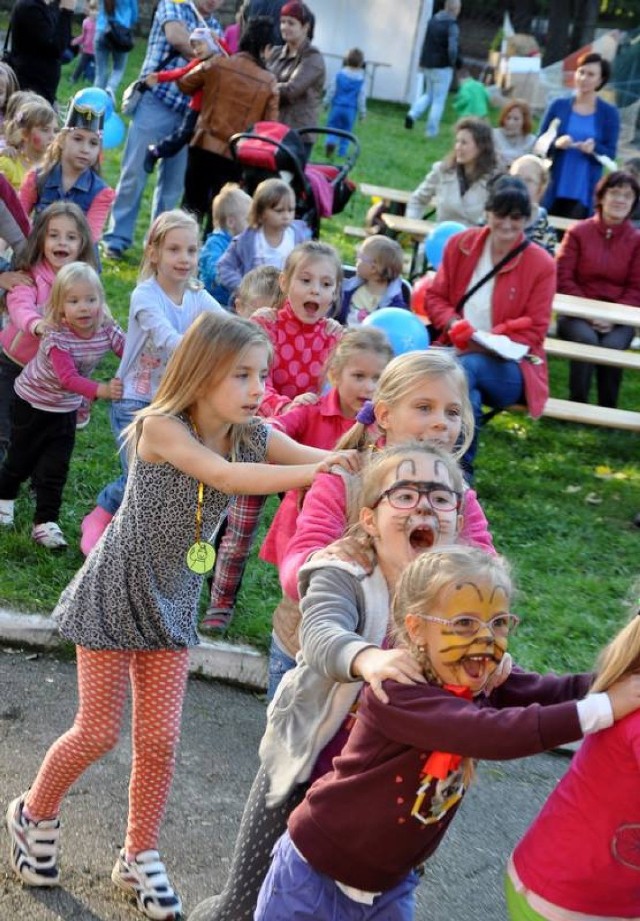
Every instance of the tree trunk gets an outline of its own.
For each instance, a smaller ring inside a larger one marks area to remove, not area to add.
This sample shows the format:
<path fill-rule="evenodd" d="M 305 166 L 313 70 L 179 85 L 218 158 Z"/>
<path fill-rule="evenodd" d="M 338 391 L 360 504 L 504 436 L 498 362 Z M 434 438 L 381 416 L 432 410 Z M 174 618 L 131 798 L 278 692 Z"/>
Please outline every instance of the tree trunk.
<path fill-rule="evenodd" d="M 566 57 L 569 52 L 569 43 L 574 2 L 570 0 L 549 0 L 549 22 L 550 26 L 547 35 L 547 41 L 543 61 L 543 66 L 547 66 Z M 577 0 L 577 6 L 584 0 Z"/>
<path fill-rule="evenodd" d="M 594 40 L 600 5 L 599 0 L 583 0 L 580 2 L 576 3 L 575 19 L 571 41 L 571 51 L 575 51 Z"/>

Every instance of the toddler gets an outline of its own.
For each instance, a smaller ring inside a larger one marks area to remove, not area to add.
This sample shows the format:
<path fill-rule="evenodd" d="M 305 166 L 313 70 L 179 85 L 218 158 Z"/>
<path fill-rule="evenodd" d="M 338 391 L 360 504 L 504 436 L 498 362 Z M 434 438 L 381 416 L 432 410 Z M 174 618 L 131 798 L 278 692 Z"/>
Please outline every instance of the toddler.
<path fill-rule="evenodd" d="M 351 132 L 358 114 L 362 120 L 366 117 L 366 90 L 365 83 L 366 75 L 364 53 L 358 48 L 352 48 L 347 53 L 343 61 L 343 65 L 327 88 L 325 95 L 325 105 L 330 107 L 327 122 L 327 128 L 336 128 Z M 326 141 L 325 151 L 328 158 L 333 157 L 337 145 L 339 155 L 344 156 L 348 149 L 348 139 L 329 134 Z"/>
<path fill-rule="evenodd" d="M 85 263 L 74 262 L 62 267 L 56 276 L 43 322 L 44 330 L 38 351 L 16 379 L 10 446 L 0 472 L 0 525 L 13 525 L 15 499 L 21 483 L 32 477 L 36 500 L 32 539 L 48 549 L 60 549 L 68 545 L 58 524 L 59 513 L 75 440 L 76 413 L 83 399 L 119 399 L 122 395 L 122 382 L 116 378 L 107 383 L 97 383 L 88 377 L 105 354 L 111 351 L 121 357 L 124 345 L 124 333 L 111 317 L 106 306 L 102 286 L 95 270 Z"/>
<path fill-rule="evenodd" d="M 488 117 L 491 101 L 489 92 L 483 83 L 473 78 L 467 67 L 461 67 L 457 72 L 459 86 L 454 101 L 454 106 L 458 118 L 473 116 L 484 118 Z"/>
<path fill-rule="evenodd" d="M 255 266 L 266 264 L 282 269 L 288 256 L 296 246 L 310 237 L 310 230 L 303 221 L 295 220 L 295 196 L 290 186 L 281 179 L 266 179 L 258 185 L 253 196 L 247 228 L 235 238 L 218 263 L 218 282 L 231 291 L 235 291 L 244 275 Z"/>
<path fill-rule="evenodd" d="M 71 46 L 80 48 L 78 62 L 70 81 L 74 83 L 83 78 L 92 83 L 95 75 L 95 47 L 96 23 L 98 12 L 98 4 L 96 0 L 92 0 L 88 5 L 87 16 L 82 20 L 82 33 L 71 41 Z"/>
<path fill-rule="evenodd" d="M 275 309 L 281 300 L 280 279 L 280 272 L 272 266 L 264 265 L 251 270 L 245 275 L 236 292 L 233 304 L 233 311 L 239 316 L 248 319 L 260 308 L 268 308 Z"/>
<path fill-rule="evenodd" d="M 349 326 L 357 326 L 375 310 L 385 307 L 409 308 L 404 294 L 400 277 L 403 266 L 403 253 L 399 244 L 386 236 L 370 236 L 357 250 L 356 274 L 343 283 L 341 309 L 337 318 L 340 322 Z"/>
<path fill-rule="evenodd" d="M 217 281 L 217 271 L 219 261 L 230 245 L 233 238 L 246 230 L 252 198 L 236 183 L 226 183 L 214 198 L 212 204 L 212 213 L 213 231 L 206 238 L 200 251 L 199 264 L 199 275 L 207 291 L 223 306 L 228 306 L 231 291 Z"/>
<path fill-rule="evenodd" d="M 43 160 L 45 153 L 55 136 L 57 129 L 57 116 L 51 105 L 39 96 L 24 102 L 7 121 L 5 125 L 5 135 L 6 149 L 0 157 L 0 170 L 9 180 L 15 189 L 19 190 L 28 171 L 39 164 Z"/>

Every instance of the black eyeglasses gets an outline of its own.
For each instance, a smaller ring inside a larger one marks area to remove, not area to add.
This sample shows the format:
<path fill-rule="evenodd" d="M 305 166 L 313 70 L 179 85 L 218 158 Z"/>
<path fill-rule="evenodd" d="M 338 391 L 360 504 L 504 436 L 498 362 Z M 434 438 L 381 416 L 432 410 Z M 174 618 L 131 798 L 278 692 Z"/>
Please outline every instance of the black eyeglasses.
<path fill-rule="evenodd" d="M 398 510 L 413 510 L 418 504 L 421 496 L 426 496 L 430 507 L 435 511 L 449 512 L 460 508 L 461 494 L 439 483 L 430 482 L 399 481 L 382 493 L 371 508 L 376 508 L 385 498 L 392 507 Z"/>

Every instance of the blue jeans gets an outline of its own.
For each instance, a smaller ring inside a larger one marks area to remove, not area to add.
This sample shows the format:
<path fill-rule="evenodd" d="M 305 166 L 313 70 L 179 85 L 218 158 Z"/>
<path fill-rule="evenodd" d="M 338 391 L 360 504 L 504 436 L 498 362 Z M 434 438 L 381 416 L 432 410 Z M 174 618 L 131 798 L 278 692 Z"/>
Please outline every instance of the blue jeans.
<path fill-rule="evenodd" d="M 94 49 L 96 70 L 95 85 L 101 88 L 110 90 L 115 95 L 122 79 L 126 68 L 128 53 L 112 50 L 107 44 L 104 32 L 96 35 Z M 112 58 L 112 70 L 109 74 L 109 58 Z"/>
<path fill-rule="evenodd" d="M 183 113 L 173 111 L 156 99 L 152 92 L 144 93 L 130 125 L 121 165 L 121 175 L 117 187 L 108 230 L 102 239 L 111 248 L 120 252 L 131 246 L 143 194 L 149 175 L 141 168 L 148 145 L 155 145 L 178 128 L 182 121 Z M 157 185 L 154 193 L 152 207 L 152 221 L 159 214 L 175 207 L 182 196 L 187 159 L 187 150 L 185 146 L 179 153 L 160 162 Z"/>
<path fill-rule="evenodd" d="M 287 672 L 295 667 L 296 663 L 295 659 L 291 658 L 281 647 L 277 641 L 274 634 L 272 634 L 269 653 L 268 674 L 267 701 L 272 700 L 282 678 Z"/>
<path fill-rule="evenodd" d="M 415 120 L 421 117 L 430 108 L 426 128 L 426 136 L 434 136 L 438 134 L 439 128 L 453 76 L 453 70 L 450 66 L 445 68 L 434 68 L 422 70 L 420 74 L 422 78 L 422 92 L 419 92 L 409 111 L 409 116 Z"/>
<path fill-rule="evenodd" d="M 117 443 L 119 460 L 123 473 L 114 481 L 105 486 L 98 496 L 97 505 L 113 515 L 117 512 L 122 502 L 128 473 L 129 461 L 129 453 L 126 447 L 123 447 L 123 431 L 133 420 L 134 414 L 148 405 L 146 402 L 134 400 L 120 400 L 111 402 L 110 413 L 111 428 Z"/>
<path fill-rule="evenodd" d="M 468 473 L 473 474 L 473 463 L 478 447 L 478 436 L 483 414 L 483 404 L 496 409 L 501 409 L 524 400 L 522 371 L 516 361 L 506 360 L 483 353 L 469 352 L 458 356 L 466 375 L 469 388 L 469 395 L 474 415 L 475 429 L 473 441 L 462 460 L 462 465 Z"/>
<path fill-rule="evenodd" d="M 352 132 L 357 116 L 357 109 L 353 107 L 332 104 L 327 121 L 327 128 L 332 127 Z M 334 135 L 327 135 L 326 140 L 326 144 L 338 145 L 338 152 L 340 156 L 345 156 L 349 147 L 349 142 L 346 138 L 338 137 Z"/>
<path fill-rule="evenodd" d="M 372 905 L 366 905 L 352 900 L 338 888 L 333 879 L 317 871 L 300 856 L 293 846 L 288 832 L 284 833 L 273 849 L 273 860 L 260 892 L 253 921 L 413 921 L 415 909 L 415 891 L 418 881 L 416 873 L 412 871 L 397 885 L 376 897 Z"/>

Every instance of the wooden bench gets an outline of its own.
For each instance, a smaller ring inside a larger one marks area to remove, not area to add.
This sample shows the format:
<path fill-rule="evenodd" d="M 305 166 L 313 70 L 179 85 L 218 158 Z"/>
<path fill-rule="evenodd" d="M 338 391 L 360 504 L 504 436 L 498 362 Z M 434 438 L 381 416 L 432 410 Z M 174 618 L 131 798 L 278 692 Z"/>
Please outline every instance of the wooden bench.
<path fill-rule="evenodd" d="M 557 293 L 553 300 L 553 310 L 557 315 L 584 318 L 589 320 L 600 319 L 616 323 L 635 327 L 640 325 L 640 308 L 627 305 L 580 297 L 561 293 Z"/>
<path fill-rule="evenodd" d="M 548 214 L 548 221 L 550 226 L 557 230 L 564 231 L 568 230 L 578 222 L 575 219 L 567 218 L 550 214 Z"/>
<path fill-rule="evenodd" d="M 436 222 L 412 218 L 408 218 L 404 215 L 386 212 L 381 215 L 382 221 L 391 235 L 405 234 L 411 238 L 412 244 L 412 255 L 409 274 L 412 280 L 420 271 L 422 259 L 421 261 L 420 247 L 424 240 L 437 226 Z"/>
<path fill-rule="evenodd" d="M 552 338 L 545 338 L 544 347 L 546 355 L 567 359 L 640 371 L 640 353 L 606 348 Z"/>
<path fill-rule="evenodd" d="M 542 416 L 560 420 L 632 431 L 640 431 L 640 413 L 621 409 L 604 407 L 592 404 L 576 403 L 568 400 L 553 398 L 548 398 Z"/>
<path fill-rule="evenodd" d="M 364 182 L 359 184 L 359 190 L 363 195 L 375 198 L 379 198 L 383 201 L 387 201 L 397 207 L 389 209 L 398 213 L 402 213 L 412 194 L 412 191 L 402 190 L 389 187 L 380 186 Z"/>
<path fill-rule="evenodd" d="M 367 237 L 367 234 L 365 228 L 352 225 L 347 225 L 342 228 L 342 233 L 348 236 L 351 236 L 363 239 Z"/>

